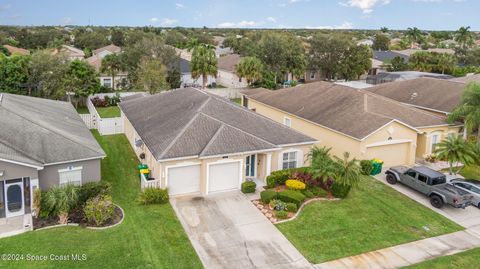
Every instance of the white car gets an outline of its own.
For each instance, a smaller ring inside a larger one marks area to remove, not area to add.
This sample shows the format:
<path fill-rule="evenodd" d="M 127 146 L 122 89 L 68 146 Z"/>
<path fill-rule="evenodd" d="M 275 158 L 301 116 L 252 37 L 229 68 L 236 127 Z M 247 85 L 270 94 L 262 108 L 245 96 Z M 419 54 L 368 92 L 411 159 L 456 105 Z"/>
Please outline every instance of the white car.
<path fill-rule="evenodd" d="M 480 208 L 480 181 L 469 179 L 458 179 L 458 178 L 450 181 L 450 183 L 459 188 L 466 191 L 474 196 L 473 197 L 472 203 L 479 208 Z"/>

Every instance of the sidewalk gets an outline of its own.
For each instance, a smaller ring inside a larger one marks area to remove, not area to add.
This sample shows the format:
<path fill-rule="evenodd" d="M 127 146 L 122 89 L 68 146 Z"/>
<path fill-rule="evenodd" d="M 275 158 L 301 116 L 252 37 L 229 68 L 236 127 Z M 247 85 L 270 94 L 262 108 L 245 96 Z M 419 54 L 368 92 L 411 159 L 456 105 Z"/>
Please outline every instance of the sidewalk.
<path fill-rule="evenodd" d="M 382 269 L 399 268 L 442 256 L 451 255 L 475 248 L 480 246 L 480 226 L 476 226 L 463 231 L 453 233 L 395 246 L 354 256 L 314 265 L 318 269 L 353 269 L 362 268 L 375 269 L 377 268 Z"/>

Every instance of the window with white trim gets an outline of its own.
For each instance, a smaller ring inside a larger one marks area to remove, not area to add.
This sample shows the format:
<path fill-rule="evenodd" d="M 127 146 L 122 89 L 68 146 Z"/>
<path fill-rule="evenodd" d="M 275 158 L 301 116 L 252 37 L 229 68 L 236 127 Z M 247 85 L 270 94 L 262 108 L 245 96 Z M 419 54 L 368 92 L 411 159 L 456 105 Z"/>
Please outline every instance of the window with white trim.
<path fill-rule="evenodd" d="M 287 152 L 283 153 L 282 165 L 282 169 L 286 169 L 295 168 L 297 167 L 297 152 L 293 151 L 295 152 Z"/>
<path fill-rule="evenodd" d="M 438 134 L 433 134 L 431 137 L 431 153 L 435 153 L 435 152 L 437 145 L 440 141 L 439 142 L 440 138 L 440 135 Z"/>
<path fill-rule="evenodd" d="M 103 86 L 108 88 L 112 88 L 112 79 L 110 78 L 104 78 L 102 84 Z"/>
<path fill-rule="evenodd" d="M 315 71 L 311 71 L 310 74 L 310 79 L 313 80 L 314 80 L 316 76 L 316 72 Z"/>
<path fill-rule="evenodd" d="M 59 173 L 59 184 L 60 186 L 64 186 L 70 184 L 77 185 L 81 185 L 82 183 L 82 167 L 73 167 L 71 166 L 66 169 L 62 169 L 58 171 Z"/>
<path fill-rule="evenodd" d="M 286 126 L 291 127 L 291 119 L 287 117 L 284 117 L 283 125 L 284 124 Z"/>

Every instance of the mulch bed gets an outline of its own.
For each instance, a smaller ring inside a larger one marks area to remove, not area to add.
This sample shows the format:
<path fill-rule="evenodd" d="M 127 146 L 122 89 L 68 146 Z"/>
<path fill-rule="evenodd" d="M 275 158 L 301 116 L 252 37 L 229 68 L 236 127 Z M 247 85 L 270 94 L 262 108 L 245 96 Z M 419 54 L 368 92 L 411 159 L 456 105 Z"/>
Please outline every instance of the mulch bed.
<path fill-rule="evenodd" d="M 96 226 L 95 224 L 87 222 L 82 209 L 75 209 L 69 216 L 69 223 L 75 223 L 83 227 L 106 227 L 111 226 L 120 222 L 123 218 L 122 211 L 116 204 L 115 206 L 114 213 L 113 217 L 101 226 Z M 52 216 L 45 218 L 41 218 L 33 217 L 33 228 L 38 229 L 58 225 L 58 218 L 54 216 Z"/>

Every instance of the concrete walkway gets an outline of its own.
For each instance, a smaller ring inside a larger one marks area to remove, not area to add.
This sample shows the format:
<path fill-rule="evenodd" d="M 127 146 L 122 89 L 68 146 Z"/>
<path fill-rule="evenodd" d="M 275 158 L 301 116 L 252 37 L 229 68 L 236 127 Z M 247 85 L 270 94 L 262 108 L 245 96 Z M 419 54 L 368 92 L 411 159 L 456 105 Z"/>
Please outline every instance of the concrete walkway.
<path fill-rule="evenodd" d="M 171 203 L 197 253 L 205 268 L 237 268 L 241 269 L 254 268 L 314 268 L 273 224 L 250 202 L 246 196 L 238 191 L 216 194 L 203 197 L 192 196 L 171 198 Z"/>
<path fill-rule="evenodd" d="M 315 265 L 315 268 L 324 269 L 387 269 L 399 268 L 442 256 L 451 255 L 465 251 L 473 248 L 480 247 L 480 226 L 476 226 L 463 231 L 453 233 L 391 247 L 354 256 L 340 259 L 320 264 Z"/>

